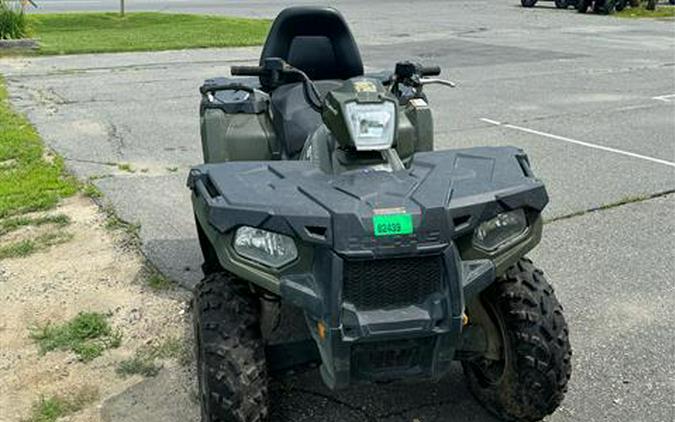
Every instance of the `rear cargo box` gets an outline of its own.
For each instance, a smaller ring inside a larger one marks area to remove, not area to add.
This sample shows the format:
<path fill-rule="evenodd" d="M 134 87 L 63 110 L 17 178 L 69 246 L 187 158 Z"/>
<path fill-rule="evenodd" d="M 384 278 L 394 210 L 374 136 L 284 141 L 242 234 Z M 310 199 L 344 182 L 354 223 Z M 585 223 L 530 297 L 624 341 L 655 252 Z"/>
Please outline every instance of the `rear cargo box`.
<path fill-rule="evenodd" d="M 270 117 L 269 108 L 269 95 L 258 89 L 259 84 L 256 78 L 218 78 L 207 80 L 201 88 L 202 98 L 200 109 L 201 137 L 205 164 L 229 161 L 249 161 L 279 159 L 279 150 Z"/>

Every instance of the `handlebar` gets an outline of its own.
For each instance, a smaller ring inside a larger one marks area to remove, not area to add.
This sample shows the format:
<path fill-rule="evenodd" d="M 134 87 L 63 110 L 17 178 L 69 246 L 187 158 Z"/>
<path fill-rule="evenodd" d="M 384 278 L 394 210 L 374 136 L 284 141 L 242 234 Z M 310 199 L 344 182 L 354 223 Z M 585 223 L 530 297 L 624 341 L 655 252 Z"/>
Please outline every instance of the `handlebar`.
<path fill-rule="evenodd" d="M 422 66 L 419 68 L 419 72 L 420 76 L 437 76 L 441 74 L 441 70 L 440 66 Z"/>
<path fill-rule="evenodd" d="M 263 75 L 264 71 L 263 67 L 259 66 L 231 66 L 231 72 L 232 76 L 259 76 Z"/>

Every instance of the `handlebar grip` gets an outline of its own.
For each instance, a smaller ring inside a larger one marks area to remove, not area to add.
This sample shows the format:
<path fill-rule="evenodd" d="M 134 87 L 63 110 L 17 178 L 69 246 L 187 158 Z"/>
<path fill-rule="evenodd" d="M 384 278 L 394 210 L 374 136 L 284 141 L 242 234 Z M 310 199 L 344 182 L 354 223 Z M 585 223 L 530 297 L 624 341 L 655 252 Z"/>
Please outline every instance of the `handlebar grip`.
<path fill-rule="evenodd" d="M 259 66 L 231 66 L 231 76 L 261 76 L 263 73 L 263 68 Z"/>
<path fill-rule="evenodd" d="M 437 76 L 441 74 L 441 70 L 440 66 L 422 66 L 419 71 L 421 76 Z"/>

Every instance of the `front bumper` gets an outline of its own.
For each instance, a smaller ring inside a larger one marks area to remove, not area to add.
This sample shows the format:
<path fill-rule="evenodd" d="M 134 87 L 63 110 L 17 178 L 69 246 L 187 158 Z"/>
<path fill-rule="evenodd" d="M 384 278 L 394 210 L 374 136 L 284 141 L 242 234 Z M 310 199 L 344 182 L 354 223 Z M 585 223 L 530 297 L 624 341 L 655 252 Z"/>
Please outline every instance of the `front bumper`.
<path fill-rule="evenodd" d="M 370 282 L 375 290 L 368 292 L 350 290 L 349 286 L 353 261 L 327 249 L 316 252 L 313 273 L 291 275 L 282 277 L 280 287 L 282 299 L 304 309 L 309 329 L 316 343 L 322 359 L 321 374 L 326 385 L 332 389 L 343 388 L 352 383 L 417 378 L 438 379 L 446 373 L 461 341 L 464 307 L 464 303 L 495 280 L 495 268 L 490 260 L 462 261 L 453 244 L 418 256 L 387 258 L 363 262 L 375 266 L 379 275 L 370 274 L 371 280 L 356 280 L 360 285 Z M 426 276 L 438 274 L 437 288 L 425 287 L 410 279 L 408 284 L 396 282 L 395 273 L 404 274 L 421 273 Z M 394 299 L 397 293 L 401 294 L 392 306 L 378 306 L 377 294 Z M 391 262 L 393 274 L 386 274 L 385 268 Z M 391 292 L 387 289 L 397 289 L 405 285 L 405 290 Z M 410 283 L 420 288 L 410 291 Z M 437 272 L 431 267 L 438 265 Z"/>

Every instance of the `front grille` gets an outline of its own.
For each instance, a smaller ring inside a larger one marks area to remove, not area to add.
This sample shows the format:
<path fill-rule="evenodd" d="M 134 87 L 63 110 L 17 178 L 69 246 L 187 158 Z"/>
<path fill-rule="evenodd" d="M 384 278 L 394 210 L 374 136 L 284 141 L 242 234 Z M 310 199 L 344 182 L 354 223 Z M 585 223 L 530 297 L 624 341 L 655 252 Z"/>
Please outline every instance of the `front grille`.
<path fill-rule="evenodd" d="M 427 256 L 423 257 L 371 260 L 345 260 L 344 269 L 343 300 L 352 303 L 358 310 L 366 310 L 401 307 L 421 302 L 433 293 L 441 291 L 443 269 L 441 256 Z"/>

